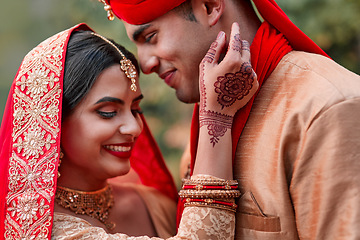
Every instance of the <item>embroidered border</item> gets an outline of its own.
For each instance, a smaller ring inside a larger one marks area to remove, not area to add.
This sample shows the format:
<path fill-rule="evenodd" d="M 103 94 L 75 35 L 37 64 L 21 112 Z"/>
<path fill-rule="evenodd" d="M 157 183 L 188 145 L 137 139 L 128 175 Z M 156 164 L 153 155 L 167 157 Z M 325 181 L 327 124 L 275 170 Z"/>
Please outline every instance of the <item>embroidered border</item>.
<path fill-rule="evenodd" d="M 55 194 L 56 172 L 59 150 L 57 144 L 59 136 L 60 112 L 59 108 L 61 97 L 60 78 L 63 67 L 63 61 L 62 57 L 66 40 L 70 31 L 64 31 L 42 42 L 25 57 L 15 81 L 13 111 L 12 154 L 9 160 L 9 189 L 6 200 L 5 239 L 46 239 L 50 235 L 52 222 L 51 211 L 51 200 Z"/>

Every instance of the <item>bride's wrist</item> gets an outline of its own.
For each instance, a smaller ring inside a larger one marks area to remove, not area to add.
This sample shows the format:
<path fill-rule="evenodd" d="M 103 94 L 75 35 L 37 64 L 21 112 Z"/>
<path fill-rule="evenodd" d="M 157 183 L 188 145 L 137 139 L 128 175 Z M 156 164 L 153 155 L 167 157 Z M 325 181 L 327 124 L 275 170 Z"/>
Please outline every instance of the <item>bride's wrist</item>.
<path fill-rule="evenodd" d="M 212 107 L 213 108 L 201 108 L 200 106 L 199 114 L 200 118 L 201 116 L 216 115 L 217 115 L 225 118 L 232 121 L 235 115 L 238 110 L 234 111 L 232 111 L 229 109 L 224 109 Z"/>

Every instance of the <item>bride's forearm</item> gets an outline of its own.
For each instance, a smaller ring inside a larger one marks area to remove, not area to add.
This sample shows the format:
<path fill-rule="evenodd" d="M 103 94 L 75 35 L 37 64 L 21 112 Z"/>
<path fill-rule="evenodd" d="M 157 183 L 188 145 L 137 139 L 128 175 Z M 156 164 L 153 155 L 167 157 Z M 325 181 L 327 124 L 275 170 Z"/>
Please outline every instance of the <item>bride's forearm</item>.
<path fill-rule="evenodd" d="M 228 128 L 224 135 L 217 139 L 218 143 L 212 144 L 211 139 L 215 141 L 210 133 L 206 125 L 200 128 L 199 136 L 199 140 L 197 154 L 196 159 L 193 175 L 201 174 L 212 175 L 212 176 L 224 179 L 233 179 L 232 166 L 232 151 L 231 130 Z"/>

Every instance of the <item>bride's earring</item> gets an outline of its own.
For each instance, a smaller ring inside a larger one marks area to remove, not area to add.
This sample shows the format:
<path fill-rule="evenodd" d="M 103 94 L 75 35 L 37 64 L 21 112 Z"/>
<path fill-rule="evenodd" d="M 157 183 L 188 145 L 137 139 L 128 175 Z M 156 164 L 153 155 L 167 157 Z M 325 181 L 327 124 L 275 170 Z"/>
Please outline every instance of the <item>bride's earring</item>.
<path fill-rule="evenodd" d="M 61 149 L 60 147 L 59 161 L 58 168 L 58 173 L 57 177 L 59 178 L 61 175 L 59 170 L 62 160 L 63 156 L 64 158 L 64 154 Z"/>

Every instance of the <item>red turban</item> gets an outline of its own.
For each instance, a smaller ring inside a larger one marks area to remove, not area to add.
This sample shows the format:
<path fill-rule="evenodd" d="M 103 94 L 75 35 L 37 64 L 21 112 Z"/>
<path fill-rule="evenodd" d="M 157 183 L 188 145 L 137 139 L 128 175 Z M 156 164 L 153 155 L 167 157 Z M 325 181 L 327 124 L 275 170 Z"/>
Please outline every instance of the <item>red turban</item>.
<path fill-rule="evenodd" d="M 146 23 L 151 21 L 159 17 L 168 12 L 174 8 L 178 6 L 186 0 L 107 0 L 111 7 L 115 15 L 119 18 L 131 24 L 137 25 Z"/>

